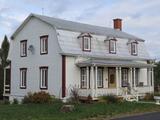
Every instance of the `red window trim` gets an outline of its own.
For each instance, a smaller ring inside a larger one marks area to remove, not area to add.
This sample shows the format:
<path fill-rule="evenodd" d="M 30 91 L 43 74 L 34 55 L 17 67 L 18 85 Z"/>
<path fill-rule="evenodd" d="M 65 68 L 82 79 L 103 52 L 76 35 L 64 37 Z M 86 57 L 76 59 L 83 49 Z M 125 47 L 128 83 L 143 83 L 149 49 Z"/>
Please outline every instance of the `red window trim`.
<path fill-rule="evenodd" d="M 20 68 L 20 89 L 26 89 L 27 88 L 27 68 Z M 24 70 L 26 71 L 25 86 L 22 87 L 21 84 L 21 71 Z"/>
<path fill-rule="evenodd" d="M 27 57 L 27 46 L 27 40 L 21 40 L 20 42 L 20 57 Z M 22 52 L 21 49 L 22 51 L 21 46 L 22 43 L 25 43 L 26 47 L 25 51 L 26 53 L 25 55 L 22 55 L 21 52 Z"/>
<path fill-rule="evenodd" d="M 91 52 L 91 36 L 84 35 L 86 36 L 82 36 L 82 50 L 86 52 Z M 87 37 L 88 37 L 90 41 L 90 49 L 88 50 L 84 49 L 84 38 Z"/>
<path fill-rule="evenodd" d="M 117 50 L 116 40 L 117 41 L 116 39 L 110 39 L 109 42 L 109 53 L 112 54 L 116 54 Z M 115 41 L 115 52 L 111 51 L 111 41 Z"/>
<path fill-rule="evenodd" d="M 43 55 L 48 54 L 48 39 L 49 35 L 42 35 L 44 36 L 40 36 L 40 55 Z M 47 38 L 46 41 L 46 47 L 47 49 L 45 53 L 42 53 L 41 48 L 41 39 L 43 38 Z"/>
<path fill-rule="evenodd" d="M 136 56 L 138 55 L 138 43 L 136 42 L 132 42 L 131 45 L 131 55 Z M 136 50 L 136 54 L 133 53 L 132 45 L 135 44 L 136 44 L 137 49 Z"/>
<path fill-rule="evenodd" d="M 39 66 L 40 72 L 40 89 L 43 90 L 47 90 L 48 88 L 48 66 L 41 66 L 40 68 Z M 41 87 L 41 69 L 47 69 L 47 79 L 45 80 L 46 84 L 46 87 L 44 88 Z"/>

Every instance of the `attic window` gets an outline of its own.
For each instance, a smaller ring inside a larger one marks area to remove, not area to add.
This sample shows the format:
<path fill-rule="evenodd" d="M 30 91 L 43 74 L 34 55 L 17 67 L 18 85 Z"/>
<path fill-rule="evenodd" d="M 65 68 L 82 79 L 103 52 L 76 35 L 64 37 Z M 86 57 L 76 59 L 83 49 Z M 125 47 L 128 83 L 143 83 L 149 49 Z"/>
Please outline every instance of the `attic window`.
<path fill-rule="evenodd" d="M 131 45 L 131 55 L 137 56 L 138 52 L 138 46 L 137 48 L 138 44 L 137 42 L 132 42 Z"/>
<path fill-rule="evenodd" d="M 116 54 L 116 39 L 110 39 L 109 42 L 109 53 Z"/>
<path fill-rule="evenodd" d="M 86 36 L 84 36 L 83 39 L 83 51 L 91 51 L 91 38 Z"/>
<path fill-rule="evenodd" d="M 81 47 L 82 45 L 82 50 L 88 52 L 92 51 L 91 50 L 91 38 L 92 36 L 88 33 L 82 33 L 78 36 L 79 37 L 77 38 L 82 40 L 81 44 L 82 43 Z"/>

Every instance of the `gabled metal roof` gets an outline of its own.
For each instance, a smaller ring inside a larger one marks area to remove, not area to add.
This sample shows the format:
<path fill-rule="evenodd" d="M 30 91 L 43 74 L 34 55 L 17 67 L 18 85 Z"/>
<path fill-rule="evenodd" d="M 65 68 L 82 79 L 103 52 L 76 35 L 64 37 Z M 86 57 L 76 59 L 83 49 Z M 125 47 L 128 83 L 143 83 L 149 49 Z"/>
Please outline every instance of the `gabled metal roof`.
<path fill-rule="evenodd" d="M 77 32 L 85 33 L 89 33 L 99 35 L 109 36 L 119 38 L 124 38 L 133 40 L 137 40 L 144 41 L 143 39 L 137 37 L 122 31 L 116 30 L 111 28 L 105 27 L 103 27 L 92 25 L 81 23 L 65 20 L 51 17 L 35 14 L 30 14 L 17 30 L 13 33 L 12 37 L 13 39 L 15 35 L 22 29 L 24 25 L 31 17 L 35 17 L 51 25 L 57 29 L 72 31 Z"/>

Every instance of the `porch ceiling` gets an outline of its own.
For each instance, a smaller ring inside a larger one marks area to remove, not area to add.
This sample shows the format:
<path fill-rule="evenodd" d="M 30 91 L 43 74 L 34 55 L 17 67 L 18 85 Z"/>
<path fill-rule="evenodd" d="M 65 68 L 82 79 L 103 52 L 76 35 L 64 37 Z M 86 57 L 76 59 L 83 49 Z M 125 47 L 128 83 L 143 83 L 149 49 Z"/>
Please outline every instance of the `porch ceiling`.
<path fill-rule="evenodd" d="M 77 63 L 77 64 L 79 67 L 90 66 L 94 65 L 99 66 L 114 67 L 129 67 L 144 68 L 149 68 L 156 67 L 156 65 L 143 63 L 141 62 L 132 61 L 130 60 L 131 61 L 127 60 L 129 61 L 125 60 L 127 61 L 117 60 L 97 60 L 89 59 L 91 60 L 82 61 Z"/>

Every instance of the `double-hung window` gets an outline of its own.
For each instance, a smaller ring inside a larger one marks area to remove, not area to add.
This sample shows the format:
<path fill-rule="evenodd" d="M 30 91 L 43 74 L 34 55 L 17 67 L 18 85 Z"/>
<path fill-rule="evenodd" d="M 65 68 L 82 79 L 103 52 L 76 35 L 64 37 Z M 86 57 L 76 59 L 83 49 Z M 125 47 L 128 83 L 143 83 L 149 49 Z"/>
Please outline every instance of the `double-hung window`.
<path fill-rule="evenodd" d="M 91 51 L 91 37 L 87 36 L 84 36 L 83 39 L 83 51 Z"/>
<path fill-rule="evenodd" d="M 122 71 L 122 87 L 127 87 L 128 85 L 128 69 L 127 68 L 123 68 Z"/>
<path fill-rule="evenodd" d="M 48 35 L 44 35 L 46 36 L 41 36 L 40 39 L 40 54 L 47 54 L 48 52 Z"/>
<path fill-rule="evenodd" d="M 137 43 L 136 42 L 132 42 L 134 43 L 131 43 L 131 54 L 133 55 L 137 55 L 138 53 Z"/>
<path fill-rule="evenodd" d="M 81 68 L 81 88 L 87 88 L 87 68 Z"/>
<path fill-rule="evenodd" d="M 20 68 L 20 88 L 22 89 L 26 89 L 26 85 L 27 77 L 27 68 Z"/>
<path fill-rule="evenodd" d="M 116 54 L 116 39 L 112 39 L 110 40 L 109 41 L 109 53 Z"/>
<path fill-rule="evenodd" d="M 22 57 L 26 57 L 27 55 L 27 40 L 23 40 L 21 41 L 20 42 L 20 56 Z"/>
<path fill-rule="evenodd" d="M 48 67 L 40 67 L 40 89 L 47 89 L 48 87 Z"/>
<path fill-rule="evenodd" d="M 97 86 L 98 88 L 102 88 L 103 86 L 103 68 L 98 68 L 97 71 Z"/>

